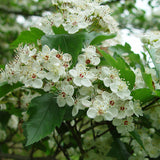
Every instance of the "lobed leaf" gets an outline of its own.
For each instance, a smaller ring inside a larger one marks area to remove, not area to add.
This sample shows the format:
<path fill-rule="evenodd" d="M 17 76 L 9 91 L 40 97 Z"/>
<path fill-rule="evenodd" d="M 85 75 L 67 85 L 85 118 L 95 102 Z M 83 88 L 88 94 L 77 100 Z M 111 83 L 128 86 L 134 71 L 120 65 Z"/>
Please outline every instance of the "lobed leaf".
<path fill-rule="evenodd" d="M 33 27 L 31 27 L 29 31 L 25 31 L 21 32 L 21 33 L 15 41 L 11 43 L 11 47 L 15 48 L 18 47 L 19 44 L 21 43 L 25 44 L 29 44 L 34 43 L 36 46 L 37 44 L 37 40 L 40 40 L 41 38 L 44 34 L 44 32 L 37 28 Z"/>

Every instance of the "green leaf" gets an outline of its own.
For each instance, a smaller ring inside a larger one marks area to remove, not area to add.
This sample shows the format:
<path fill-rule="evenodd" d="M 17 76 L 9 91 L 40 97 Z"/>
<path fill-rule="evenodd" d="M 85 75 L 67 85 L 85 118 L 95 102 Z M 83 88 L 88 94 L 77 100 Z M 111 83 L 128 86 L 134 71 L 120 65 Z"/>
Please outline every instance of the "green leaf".
<path fill-rule="evenodd" d="M 128 160 L 128 159 L 130 155 L 126 148 L 125 144 L 122 142 L 117 138 L 115 138 L 112 144 L 112 147 L 107 156 L 115 157 L 117 160 Z"/>
<path fill-rule="evenodd" d="M 47 93 L 39 97 L 34 98 L 31 102 L 29 106 L 29 110 L 28 113 L 30 116 L 28 120 L 24 125 L 24 131 L 26 135 L 27 139 L 27 141 L 26 146 L 30 145 L 40 140 L 50 134 L 55 128 L 60 126 L 63 120 L 63 119 L 66 109 L 65 107 L 58 107 L 57 102 L 56 104 L 56 99 L 54 94 Z"/>
<path fill-rule="evenodd" d="M 4 70 L 5 69 L 5 65 L 0 65 L 0 69 Z"/>
<path fill-rule="evenodd" d="M 156 63 L 156 52 L 154 48 L 150 48 L 150 50 L 146 45 L 145 47 L 149 54 L 155 66 L 157 73 L 157 74 L 160 79 L 160 63 Z"/>
<path fill-rule="evenodd" d="M 137 142 L 144 150 L 145 151 L 146 151 L 144 147 L 143 143 L 140 136 L 136 130 L 133 131 L 128 133 L 132 134 L 131 135 Z"/>
<path fill-rule="evenodd" d="M 145 83 L 147 85 L 149 89 L 154 90 L 153 84 L 152 81 L 153 83 L 152 78 L 151 74 L 149 74 L 142 72 L 142 76 Z"/>
<path fill-rule="evenodd" d="M 4 83 L 0 83 L 0 98 L 4 96 L 8 93 L 12 91 L 17 88 L 21 87 L 24 85 L 22 83 L 18 82 L 12 85 L 11 85 L 6 82 L 2 82 Z"/>
<path fill-rule="evenodd" d="M 92 40 L 90 44 L 93 45 L 99 44 L 103 41 L 108 39 L 112 39 L 112 38 L 116 37 L 116 34 L 100 35 L 96 34 L 99 36 L 97 36 Z"/>
<path fill-rule="evenodd" d="M 31 26 L 30 31 L 25 31 L 21 32 L 21 33 L 16 40 L 12 43 L 11 42 L 11 47 L 15 48 L 18 47 L 19 44 L 22 43 L 24 44 L 29 43 L 27 44 L 35 43 L 33 44 L 37 45 L 37 40 L 40 40 L 41 38 L 45 33 L 39 29 L 34 27 L 32 27 Z"/>
<path fill-rule="evenodd" d="M 137 68 L 137 67 L 141 68 L 141 71 L 145 72 L 145 70 L 142 62 L 140 58 L 139 54 L 131 53 L 128 55 L 130 61 L 130 65 L 133 67 Z"/>
<path fill-rule="evenodd" d="M 150 89 L 146 88 L 140 88 L 142 89 L 137 89 L 133 91 L 132 90 L 131 97 L 132 95 L 135 100 L 139 100 L 144 103 L 149 101 L 153 99 L 153 98 L 156 96 L 152 95 L 152 91 Z"/>
<path fill-rule="evenodd" d="M 103 60 L 103 64 L 107 65 L 108 66 L 113 66 L 115 69 L 117 66 L 117 64 L 115 59 L 110 55 L 104 51 L 97 47 L 98 51 L 101 53 L 104 58 Z"/>
<path fill-rule="evenodd" d="M 68 34 L 68 32 L 64 30 L 64 27 L 62 25 L 58 27 L 54 26 L 52 26 L 52 29 L 55 34 Z"/>
<path fill-rule="evenodd" d="M 155 90 L 155 95 L 159 97 L 160 97 L 160 89 L 156 89 L 158 90 Z"/>
<path fill-rule="evenodd" d="M 115 46 L 109 47 L 109 50 L 113 52 L 113 53 L 117 53 L 117 54 L 121 55 L 125 53 L 126 53 L 130 54 L 135 52 L 131 51 L 131 46 L 127 43 L 126 42 L 124 46 L 119 44 Z"/>
<path fill-rule="evenodd" d="M 7 127 L 7 124 L 10 117 L 10 114 L 8 112 L 4 111 L 0 111 L 0 123 L 1 123 L 3 127 Z"/>

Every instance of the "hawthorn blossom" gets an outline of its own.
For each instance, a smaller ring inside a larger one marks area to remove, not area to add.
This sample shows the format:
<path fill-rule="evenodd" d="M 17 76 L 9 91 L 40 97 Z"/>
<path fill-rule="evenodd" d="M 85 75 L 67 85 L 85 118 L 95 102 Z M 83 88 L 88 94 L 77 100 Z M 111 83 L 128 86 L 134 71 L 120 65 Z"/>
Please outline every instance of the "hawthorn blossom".
<path fill-rule="evenodd" d="M 87 71 L 86 67 L 82 64 L 77 64 L 75 68 L 76 69 L 73 69 L 69 70 L 70 75 L 73 76 L 73 81 L 76 86 L 84 86 L 88 87 L 92 86 L 92 82 L 90 81 L 94 78 L 94 74 L 88 71 Z"/>
<path fill-rule="evenodd" d="M 109 120 L 110 122 L 115 116 L 116 118 L 118 111 L 117 113 L 117 109 L 111 106 L 110 103 L 109 99 L 107 100 L 105 99 L 104 101 L 103 98 L 101 96 L 97 96 L 93 102 L 93 104 L 89 108 L 87 112 L 87 116 L 90 118 L 96 118 L 98 116 L 102 116 L 105 120 Z"/>
<path fill-rule="evenodd" d="M 79 63 L 82 63 L 87 65 L 90 64 L 96 66 L 100 63 L 100 56 L 97 52 L 96 54 L 96 47 L 92 46 L 87 46 L 89 47 L 85 48 L 82 50 L 84 53 L 79 55 L 78 60 Z"/>
<path fill-rule="evenodd" d="M 62 82 L 62 83 L 59 88 L 60 92 L 59 90 L 59 95 L 57 97 L 57 102 L 59 107 L 63 107 L 67 104 L 68 106 L 72 106 L 74 104 L 74 100 L 72 96 L 73 96 L 74 92 L 74 88 L 73 86 Z"/>
<path fill-rule="evenodd" d="M 133 117 L 128 117 L 124 119 L 114 119 L 112 122 L 115 127 L 116 125 L 116 128 L 119 134 L 120 133 L 124 135 L 129 132 L 133 131 L 134 129 Z"/>

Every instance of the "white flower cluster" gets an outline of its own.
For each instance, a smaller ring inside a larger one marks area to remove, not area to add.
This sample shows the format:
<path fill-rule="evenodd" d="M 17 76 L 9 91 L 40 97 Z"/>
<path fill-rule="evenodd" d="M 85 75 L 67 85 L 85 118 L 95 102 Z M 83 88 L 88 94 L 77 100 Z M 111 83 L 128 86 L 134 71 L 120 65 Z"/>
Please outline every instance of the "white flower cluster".
<path fill-rule="evenodd" d="M 6 66 L 5 71 L 1 73 L 0 81 L 7 81 L 11 84 L 19 81 L 23 83 L 27 87 L 40 88 L 46 91 L 50 91 L 53 86 L 57 88 L 58 92 L 57 99 L 57 103 L 59 107 L 63 107 L 66 105 L 73 106 L 72 115 L 75 116 L 79 110 L 83 110 L 88 108 L 87 115 L 89 118 L 93 118 L 97 120 L 107 120 L 111 121 L 115 118 L 119 119 L 123 119 L 133 115 L 134 113 L 136 116 L 143 115 L 141 110 L 138 102 L 133 102 L 130 93 L 131 93 L 125 81 L 120 78 L 118 70 L 110 67 L 104 66 L 98 66 L 100 62 L 100 54 L 96 53 L 96 48 L 93 46 L 89 46 L 81 50 L 83 53 L 78 56 L 78 61 L 75 67 L 71 69 L 69 67 L 71 66 L 72 58 L 70 54 L 60 52 L 54 49 L 50 50 L 50 48 L 45 44 L 40 51 L 33 46 L 29 46 L 25 45 L 24 47 L 21 46 L 17 49 L 18 55 L 14 61 Z M 24 101 L 24 108 L 26 108 L 28 101 L 32 97 L 29 93 L 27 97 Z M 100 83 L 102 88 L 99 87 Z M 124 124 L 128 125 L 129 123 Z"/>
<path fill-rule="evenodd" d="M 19 119 L 18 118 L 16 115 L 11 115 L 11 116 L 8 122 L 8 127 L 15 130 L 18 128 Z"/>
<path fill-rule="evenodd" d="M 147 160 L 147 154 L 152 158 L 157 158 L 159 156 L 160 152 L 160 145 L 159 136 L 155 134 L 155 129 L 153 128 L 145 129 L 147 128 L 141 128 L 138 132 L 142 141 L 142 142 L 144 145 L 145 150 L 138 144 L 136 140 L 133 140 L 131 143 L 131 145 L 134 151 L 134 154 L 128 159 L 131 160 L 135 160 L 137 159 L 142 160 L 146 159 Z"/>
<path fill-rule="evenodd" d="M 81 1 L 77 0 L 52 0 L 53 5 L 56 6 L 57 10 L 56 13 L 51 13 L 53 14 L 49 15 L 41 20 L 41 24 L 39 27 L 43 29 L 47 34 L 51 34 L 53 32 L 52 31 L 51 27 L 54 26 L 59 27 L 61 24 L 67 32 L 71 34 L 78 32 L 80 29 L 84 29 L 102 31 L 110 33 L 114 33 L 118 31 L 118 27 L 117 29 L 118 24 L 117 23 L 110 14 L 111 14 L 111 12 L 109 6 L 105 5 L 99 5 L 102 1 L 82 0 Z"/>
<path fill-rule="evenodd" d="M 158 31 L 153 31 L 155 32 L 151 31 L 153 32 L 149 32 L 145 34 L 142 38 L 142 42 L 145 44 L 149 45 L 150 47 L 155 49 L 155 56 L 154 54 L 155 58 L 155 62 L 158 64 L 160 64 L 160 32 Z"/>
<path fill-rule="evenodd" d="M 7 136 L 5 130 L 0 129 L 0 142 L 5 140 Z"/>

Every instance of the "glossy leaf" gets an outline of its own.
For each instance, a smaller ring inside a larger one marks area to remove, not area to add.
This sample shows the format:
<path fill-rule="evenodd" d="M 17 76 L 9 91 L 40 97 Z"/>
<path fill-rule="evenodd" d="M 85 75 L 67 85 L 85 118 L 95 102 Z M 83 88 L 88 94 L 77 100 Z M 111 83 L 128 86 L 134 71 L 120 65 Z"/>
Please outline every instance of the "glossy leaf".
<path fill-rule="evenodd" d="M 114 157 L 119 160 L 128 160 L 129 156 L 130 156 L 129 152 L 128 152 L 126 147 L 124 143 L 122 142 L 117 138 L 115 138 L 111 146 L 112 146 L 112 147 L 107 156 Z"/>
<path fill-rule="evenodd" d="M 131 136 L 135 139 L 140 146 L 146 151 L 143 143 L 140 136 L 136 130 L 135 130 L 131 132 L 130 131 Z"/>
<path fill-rule="evenodd" d="M 152 95 L 152 91 L 150 89 L 146 88 L 140 88 L 142 89 L 137 89 L 133 91 L 132 90 L 131 97 L 132 95 L 135 100 L 140 100 L 142 102 L 147 102 L 151 100 L 156 96 Z"/>
<path fill-rule="evenodd" d="M 29 110 L 28 113 L 30 116 L 28 120 L 24 125 L 24 131 L 26 135 L 27 139 L 27 141 L 26 146 L 30 145 L 40 140 L 50 134 L 55 128 L 60 126 L 63 120 L 63 119 L 66 109 L 65 107 L 58 107 L 57 103 L 56 102 L 55 95 L 48 93 L 38 97 L 34 98 L 31 102 L 29 106 Z"/>
<path fill-rule="evenodd" d="M 19 82 L 16 83 L 11 85 L 6 82 L 2 82 L 4 83 L 0 83 L 0 98 L 4 96 L 8 93 L 14 90 L 15 89 L 23 86 L 23 84 Z"/>
<path fill-rule="evenodd" d="M 33 44 L 37 45 L 37 40 L 40 40 L 41 38 L 44 34 L 44 32 L 37 28 L 33 27 L 31 27 L 29 31 L 25 31 L 21 32 L 21 33 L 18 37 L 11 45 L 11 47 L 15 48 L 18 47 L 19 44 L 21 43 L 26 44 L 30 44 L 35 43 Z"/>

